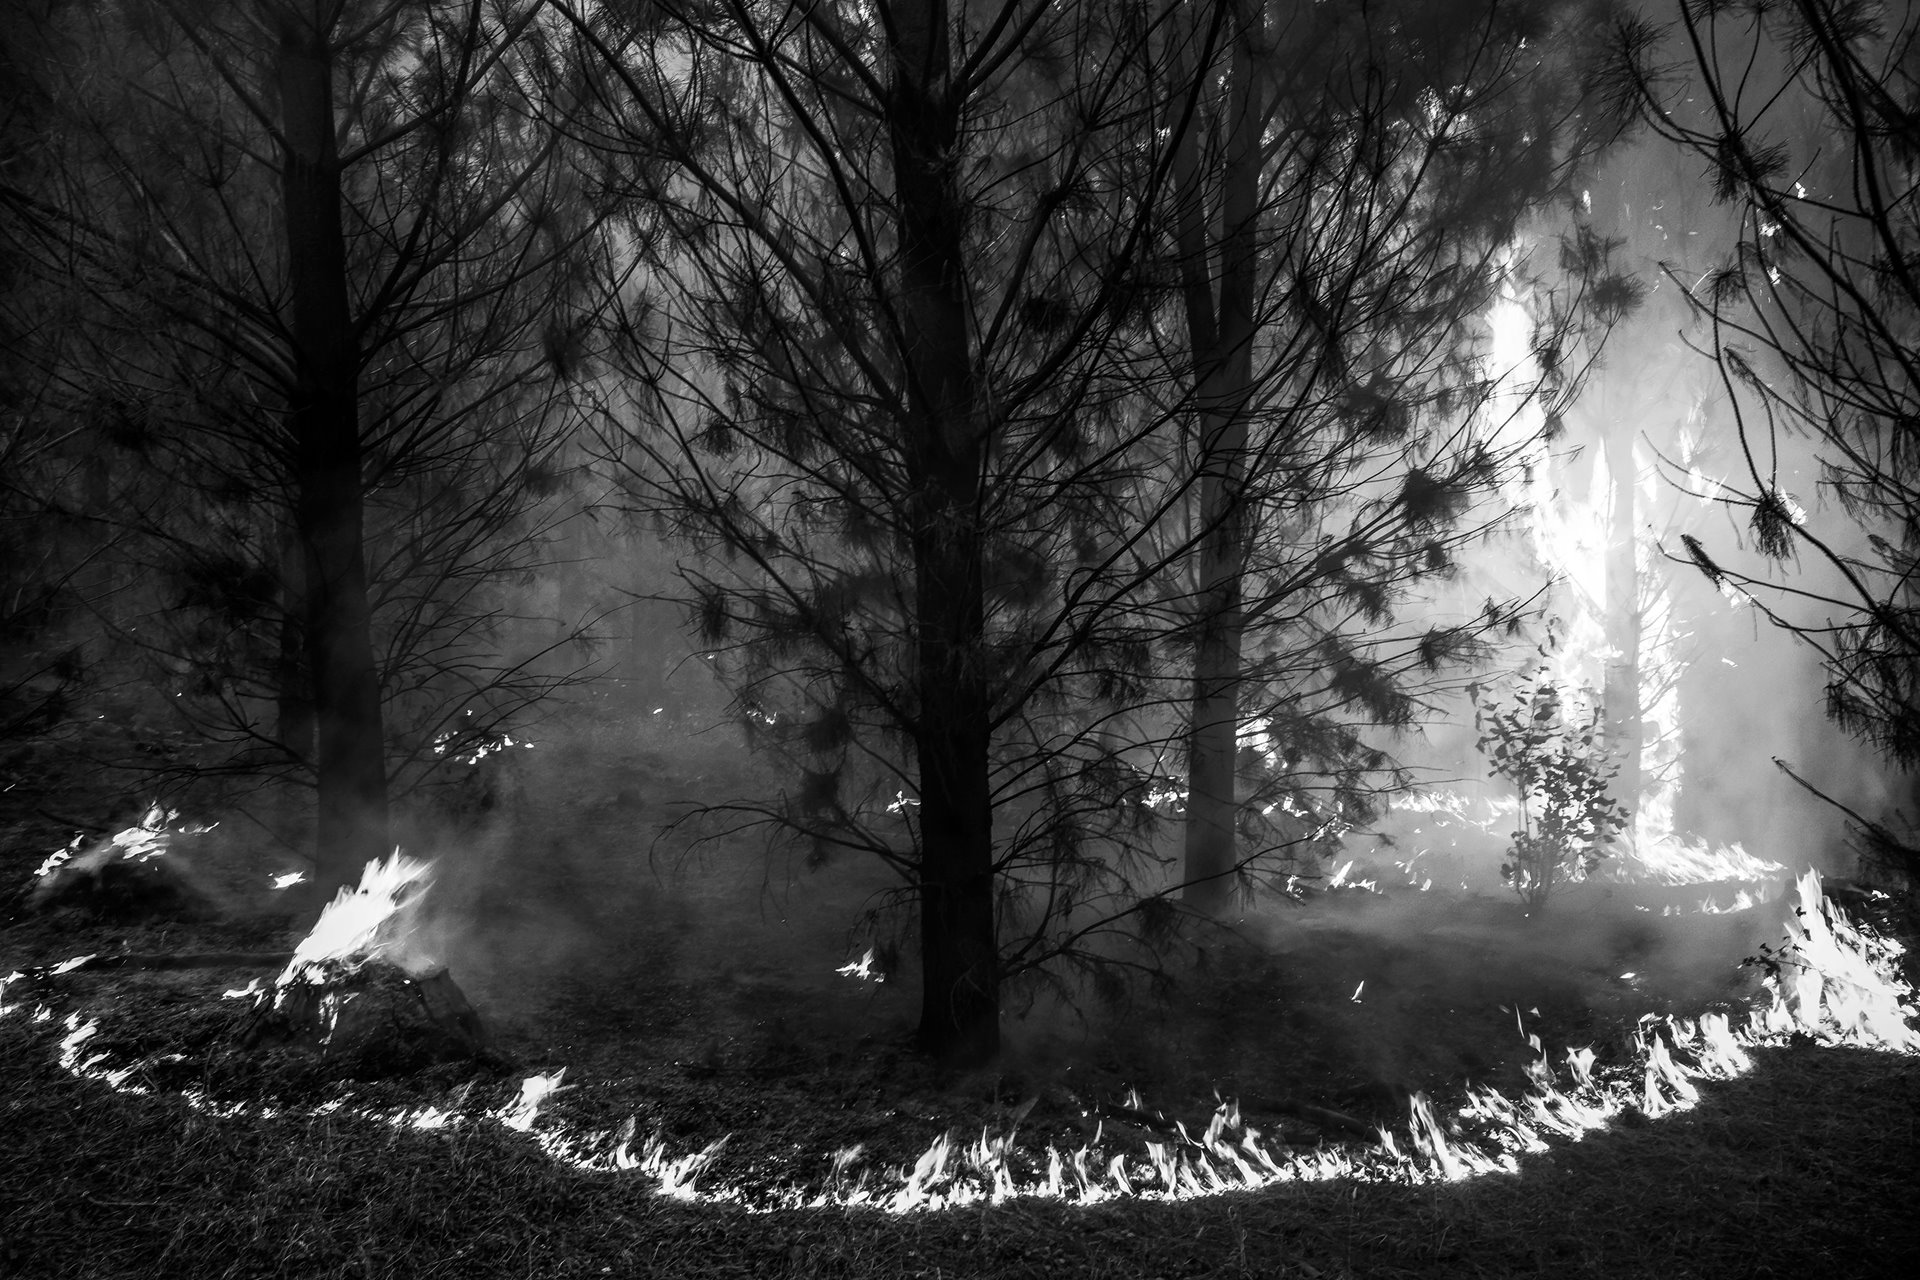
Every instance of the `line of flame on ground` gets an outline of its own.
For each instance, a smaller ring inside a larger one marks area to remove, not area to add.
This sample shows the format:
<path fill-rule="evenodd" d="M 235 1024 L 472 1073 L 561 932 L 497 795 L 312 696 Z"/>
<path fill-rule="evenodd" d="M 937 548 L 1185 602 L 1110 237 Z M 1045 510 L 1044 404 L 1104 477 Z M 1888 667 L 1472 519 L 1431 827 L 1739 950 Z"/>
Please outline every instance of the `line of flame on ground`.
<path fill-rule="evenodd" d="M 1017 1143 L 1019 1118 L 1001 1134 L 986 1130 L 970 1142 L 939 1133 L 911 1168 L 854 1173 L 863 1152 L 852 1146 L 823 1159 L 828 1174 L 810 1183 L 799 1172 L 784 1185 L 698 1187 L 727 1139 L 690 1152 L 673 1152 L 659 1134 L 637 1140 L 632 1118 L 616 1131 L 581 1132 L 542 1122 L 543 1107 L 564 1088 L 564 1070 L 527 1077 L 513 1102 L 493 1108 L 471 1106 L 460 1092 L 445 1106 L 379 1111 L 356 1107 L 348 1096 L 306 1110 L 305 1114 L 343 1114 L 420 1131 L 492 1123 L 526 1135 L 551 1157 L 574 1168 L 645 1177 L 659 1195 L 765 1210 L 834 1206 L 904 1213 L 1036 1197 L 1090 1204 L 1126 1197 L 1178 1199 L 1340 1177 L 1369 1180 L 1440 1181 L 1519 1171 L 1518 1158 L 1602 1128 L 1629 1109 L 1653 1119 L 1691 1107 L 1700 1097 L 1697 1081 L 1731 1079 L 1751 1068 L 1750 1049 L 1795 1037 L 1920 1056 L 1914 992 L 1897 978 L 1898 945 L 1858 927 L 1822 895 L 1819 876 L 1811 870 L 1796 882 L 1797 907 L 1763 983 L 1767 998 L 1737 1027 L 1722 1013 L 1691 1019 L 1648 1015 L 1636 1031 L 1637 1061 L 1626 1073 L 1596 1074 L 1592 1049 L 1566 1049 L 1557 1068 L 1534 1035 L 1529 1089 L 1518 1099 L 1475 1088 L 1457 1111 L 1445 1117 L 1423 1096 L 1414 1096 L 1405 1133 L 1381 1130 L 1377 1148 L 1339 1147 L 1287 1150 L 1244 1122 L 1234 1102 L 1222 1102 L 1198 1136 L 1179 1125 L 1168 1141 L 1143 1143 L 1141 1152 L 1105 1155 L 1099 1135 L 1079 1148 L 1033 1150 Z M 136 1069 L 86 1051 L 98 1023 L 67 1017 L 58 1060 L 72 1074 L 130 1093 L 151 1092 L 132 1078 Z M 217 1117 L 287 1115 L 289 1110 L 268 1105 L 225 1103 L 188 1092 L 188 1103 Z M 4 1001 L 15 974 L 0 983 L 0 1017 L 25 1010 Z M 37 1023 L 54 1020 L 43 1006 L 29 1015 Z"/>

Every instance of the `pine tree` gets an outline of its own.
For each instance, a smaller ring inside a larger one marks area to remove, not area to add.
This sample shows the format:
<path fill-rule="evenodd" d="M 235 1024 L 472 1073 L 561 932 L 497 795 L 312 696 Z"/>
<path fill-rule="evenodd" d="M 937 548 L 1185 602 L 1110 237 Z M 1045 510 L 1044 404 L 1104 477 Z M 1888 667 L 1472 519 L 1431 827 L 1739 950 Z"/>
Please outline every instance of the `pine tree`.
<path fill-rule="evenodd" d="M 60 371 L 92 429 L 124 445 L 114 517 L 140 534 L 175 589 L 167 610 L 195 625 L 163 656 L 196 674 L 181 702 L 225 719 L 228 733 L 308 772 L 317 789 L 317 889 L 324 895 L 388 849 L 389 760 L 422 744 L 390 742 L 390 715 L 438 684 L 442 698 L 475 695 L 478 642 L 493 608 L 478 585 L 530 561 L 521 548 L 537 536 L 539 502 L 560 463 L 573 361 L 571 291 L 600 219 L 566 147 L 538 122 L 550 99 L 542 3 L 381 4 L 322 0 L 138 0 L 49 11 L 42 30 L 50 55 L 36 68 L 55 112 L 39 142 L 45 164 L 0 188 L 6 235 L 49 288 L 84 297 L 103 320 L 82 363 Z"/>

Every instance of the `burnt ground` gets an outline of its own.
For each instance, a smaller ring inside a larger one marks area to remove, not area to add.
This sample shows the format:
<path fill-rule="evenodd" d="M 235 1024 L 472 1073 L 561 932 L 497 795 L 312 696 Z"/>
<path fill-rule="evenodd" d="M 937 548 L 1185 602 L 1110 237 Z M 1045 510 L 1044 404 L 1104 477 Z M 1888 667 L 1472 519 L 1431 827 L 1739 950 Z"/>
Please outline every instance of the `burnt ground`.
<path fill-rule="evenodd" d="M 1372 1125 L 1403 1123 L 1409 1092 L 1455 1098 L 1472 1082 L 1517 1091 L 1533 1053 L 1524 1035 L 1620 1060 L 1641 1014 L 1735 1007 L 1758 979 L 1736 961 L 1778 931 L 1779 906 L 1726 916 L 1661 917 L 1641 895 L 1592 888 L 1531 922 L 1500 898 L 1344 891 L 1246 918 L 1233 932 L 1192 936 L 1168 952 L 1173 984 L 1069 1001 L 1043 992 L 1008 1019 L 1008 1051 L 993 1068 L 956 1077 L 936 1072 L 907 1051 L 916 994 L 910 969 L 874 984 L 833 972 L 865 949 L 860 914 L 888 884 L 866 867 L 788 868 L 744 835 L 688 851 L 683 832 L 660 838 L 661 823 L 752 781 L 735 740 L 675 737 L 606 723 L 516 755 L 483 813 L 468 790 L 418 844 L 442 869 L 424 936 L 489 1021 L 501 1063 L 340 1062 L 235 1049 L 242 1006 L 219 995 L 261 973 L 258 968 L 81 971 L 41 984 L 33 1000 L 101 1020 L 92 1045 L 161 1096 L 113 1102 L 140 1125 L 182 1087 L 234 1103 L 297 1103 L 351 1095 L 369 1106 L 505 1103 L 526 1074 L 566 1067 L 568 1083 L 547 1114 L 571 1127 L 608 1131 L 630 1118 L 681 1152 L 727 1137 L 704 1182 L 821 1187 L 833 1153 L 860 1146 L 852 1167 L 885 1181 L 942 1133 L 1003 1132 L 1023 1105 L 1022 1146 L 1123 1150 L 1166 1135 L 1155 1116 L 1203 1128 L 1216 1097 L 1235 1097 L 1266 1134 L 1299 1147 L 1359 1141 Z M 0 934 L 0 967 L 51 963 L 75 954 L 290 950 L 298 933 L 263 884 L 287 859 L 240 822 L 191 851 L 199 878 L 229 908 L 217 919 L 111 923 L 77 910 L 13 919 Z M 1247 1240 L 1318 1238 L 1307 1274 L 1342 1274 L 1361 1255 L 1430 1272 L 1474 1234 L 1437 1216 L 1453 1189 L 1396 1204 L 1386 1236 L 1356 1224 L 1357 1183 L 1344 1204 L 1320 1205 L 1311 1224 L 1276 1225 L 1273 1206 L 1241 1198 L 1182 1222 L 1239 1248 L 1236 1274 L 1280 1274 L 1247 1263 Z M 100 789 L 101 770 L 52 767 L 46 754 L 30 762 L 53 786 L 7 792 L 3 876 L 14 884 L 44 856 L 56 820 L 136 806 Z M 1230 1254 L 1213 1254 L 1218 1271 L 1187 1271 L 1135 1238 L 1122 1210 L 1098 1210 L 1116 1251 L 1108 1271 L 1054 1239 L 1034 1271 L 982 1260 L 988 1229 L 950 1241 L 946 1274 L 1214 1274 L 1228 1269 Z M 786 1225 L 778 1258 L 790 1274 L 934 1274 L 897 1245 L 921 1232 L 834 1237 L 835 1264 L 798 1267 L 817 1222 Z M 1597 1241 L 1619 1225 L 1561 1223 L 1532 1250 L 1488 1238 L 1488 1255 L 1560 1266 L 1623 1254 Z M 1819 1050 L 1879 1106 L 1915 1093 L 1911 1061 Z M 21 1086 L 58 1094 L 103 1087 L 47 1074 L 53 1038 L 44 1034 L 11 1063 Z M 1557 1179 L 1637 1179 L 1630 1132 L 1605 1149 L 1622 1167 L 1602 1176 L 1536 1161 L 1540 1195 Z M 1807 1190 L 1777 1152 L 1771 1179 L 1732 1188 L 1754 1206 Z M 1880 1181 L 1913 1186 L 1913 1113 Z M 338 1261 L 285 1274 L 429 1274 L 397 1262 L 354 1269 Z M 1003 1225 L 1012 1240 L 1055 1211 L 1008 1207 Z M 1810 1094 L 1809 1057 L 1785 1055 L 1773 1069 Z M 1773 1141 L 1756 1133 L 1726 1139 L 1717 1160 Z M 502 1176 L 524 1177 L 525 1151 L 501 1149 Z M 106 1175 L 91 1202 L 135 1204 Z M 1339 1266 L 1327 1225 L 1336 1210 L 1347 1222 Z M 14 1122 L 46 1121 L 38 1102 L 15 1108 Z M 656 1274 L 729 1274 L 703 1263 Z M 1738 1108 L 1716 1122 L 1746 1132 Z M 1724 1246 L 1724 1221 L 1699 1227 Z M 1804 1246 L 1831 1259 L 1834 1241 Z M 1659 1182 L 1694 1175 L 1662 1167 Z"/>

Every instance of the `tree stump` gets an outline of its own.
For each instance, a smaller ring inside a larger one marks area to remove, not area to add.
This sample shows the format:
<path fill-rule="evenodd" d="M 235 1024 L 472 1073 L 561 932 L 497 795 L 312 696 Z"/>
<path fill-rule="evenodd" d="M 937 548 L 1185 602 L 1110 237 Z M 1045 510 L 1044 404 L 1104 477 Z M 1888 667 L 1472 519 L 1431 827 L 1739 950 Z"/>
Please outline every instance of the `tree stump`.
<path fill-rule="evenodd" d="M 218 914 L 211 896 L 196 884 L 178 847 L 188 832 L 168 828 L 169 817 L 155 809 L 141 825 L 55 853 L 41 866 L 27 895 L 26 906 L 34 913 L 49 913 L 65 908 L 81 910 L 105 922 L 130 923 L 153 919 L 209 919 Z"/>
<path fill-rule="evenodd" d="M 254 999 L 254 1008 L 239 1037 L 243 1048 L 282 1046 L 308 1049 L 339 1062 L 357 1077 L 399 1074 L 443 1062 L 493 1058 L 482 1019 L 443 965 L 414 974 L 378 956 L 361 955 L 297 963 Z"/>

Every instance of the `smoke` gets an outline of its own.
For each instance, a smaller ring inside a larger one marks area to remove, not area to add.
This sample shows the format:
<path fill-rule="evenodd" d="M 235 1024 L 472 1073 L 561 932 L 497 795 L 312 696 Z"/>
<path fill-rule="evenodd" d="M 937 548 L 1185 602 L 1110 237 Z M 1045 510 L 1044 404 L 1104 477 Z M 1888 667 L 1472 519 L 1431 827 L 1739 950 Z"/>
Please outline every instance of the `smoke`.
<path fill-rule="evenodd" d="M 763 828 L 728 833 L 724 816 L 702 822 L 689 815 L 695 806 L 770 795 L 776 780 L 757 771 L 732 726 L 707 730 L 622 707 L 578 708 L 513 756 L 522 801 L 468 831 L 442 835 L 435 851 L 435 885 L 420 928 L 483 1010 L 535 1039 L 576 1036 L 572 1051 L 585 1052 L 602 1031 L 641 1035 L 651 1057 L 721 1065 L 765 1064 L 800 1036 L 819 1044 L 894 1029 L 914 1010 L 899 987 L 835 972 L 861 954 L 867 936 L 857 926 L 872 897 L 891 884 L 878 865 L 835 864 L 813 872 L 767 847 Z"/>

